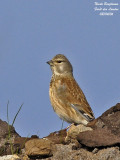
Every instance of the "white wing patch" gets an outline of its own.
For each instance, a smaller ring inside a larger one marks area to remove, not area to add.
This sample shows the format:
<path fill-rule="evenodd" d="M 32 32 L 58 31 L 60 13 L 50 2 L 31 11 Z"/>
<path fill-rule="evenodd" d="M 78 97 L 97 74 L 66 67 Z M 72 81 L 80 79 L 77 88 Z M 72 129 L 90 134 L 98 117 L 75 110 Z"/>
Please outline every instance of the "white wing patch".
<path fill-rule="evenodd" d="M 81 115 L 83 115 L 81 116 L 87 120 L 87 121 L 91 121 L 92 119 L 93 118 L 89 117 L 89 115 L 82 110 L 79 110 L 76 106 L 78 105 L 76 104 L 71 104 L 72 108 L 76 110 L 76 112 L 80 114 Z"/>

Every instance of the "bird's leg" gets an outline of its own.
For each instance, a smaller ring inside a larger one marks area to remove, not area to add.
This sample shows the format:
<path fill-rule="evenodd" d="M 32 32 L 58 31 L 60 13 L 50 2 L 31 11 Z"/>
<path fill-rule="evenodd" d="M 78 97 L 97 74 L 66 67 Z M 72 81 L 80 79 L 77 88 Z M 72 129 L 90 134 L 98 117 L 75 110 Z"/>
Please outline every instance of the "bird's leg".
<path fill-rule="evenodd" d="M 63 128 L 64 120 L 62 120 L 62 122 L 61 131 Z"/>

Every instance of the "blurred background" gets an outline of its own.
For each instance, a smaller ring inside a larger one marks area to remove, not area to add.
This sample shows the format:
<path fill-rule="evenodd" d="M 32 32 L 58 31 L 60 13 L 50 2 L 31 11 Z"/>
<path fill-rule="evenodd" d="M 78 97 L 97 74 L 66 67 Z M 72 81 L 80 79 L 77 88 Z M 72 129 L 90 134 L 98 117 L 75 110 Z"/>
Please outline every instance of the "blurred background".
<path fill-rule="evenodd" d="M 118 11 L 114 16 L 100 16 L 94 12 L 94 1 L 76 0 L 25 0 L 16 1 L 2 0 L 0 2 L 0 119 L 7 121 L 7 104 L 9 99 L 9 119 L 11 124 L 21 104 L 24 103 L 22 109 L 17 117 L 14 125 L 17 132 L 22 136 L 29 136 L 36 134 L 41 137 L 46 136 L 50 133 L 61 129 L 62 122 L 52 109 L 49 98 L 49 85 L 52 74 L 49 65 L 45 62 L 51 59 L 57 54 L 62 53 L 69 59 L 73 66 L 74 72 L 74 77 L 82 89 L 90 105 L 94 112 L 96 118 L 102 114 L 105 111 L 120 101 L 120 20 L 120 15 Z M 64 122 L 64 127 L 68 127 L 68 124 Z"/>

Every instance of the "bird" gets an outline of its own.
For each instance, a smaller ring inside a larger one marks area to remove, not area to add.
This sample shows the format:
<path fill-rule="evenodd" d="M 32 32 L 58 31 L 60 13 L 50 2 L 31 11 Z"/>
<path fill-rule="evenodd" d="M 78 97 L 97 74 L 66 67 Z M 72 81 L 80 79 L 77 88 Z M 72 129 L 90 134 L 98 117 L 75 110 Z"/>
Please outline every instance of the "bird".
<path fill-rule="evenodd" d="M 73 68 L 70 62 L 65 55 L 61 54 L 58 54 L 52 58 L 53 59 L 46 62 L 50 65 L 50 66 L 52 73 L 52 75 L 49 88 L 49 95 L 51 104 L 53 108 L 53 109 L 60 118 L 61 119 L 71 124 L 76 124 L 74 125 L 82 124 L 86 126 L 89 122 L 95 119 L 93 112 L 83 92 L 76 81 L 73 75 Z"/>

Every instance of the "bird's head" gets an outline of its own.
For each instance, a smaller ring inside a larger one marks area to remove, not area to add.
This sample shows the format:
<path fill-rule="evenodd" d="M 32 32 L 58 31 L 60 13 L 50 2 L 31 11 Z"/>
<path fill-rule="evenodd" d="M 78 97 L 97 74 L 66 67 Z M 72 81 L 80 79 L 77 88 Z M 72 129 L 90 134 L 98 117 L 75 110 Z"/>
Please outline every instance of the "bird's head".
<path fill-rule="evenodd" d="M 63 55 L 62 54 L 58 54 L 54 57 L 53 58 L 53 59 L 47 62 L 50 66 L 53 74 L 56 75 L 72 75 L 73 71 L 72 65 L 71 64 L 67 58 Z"/>

